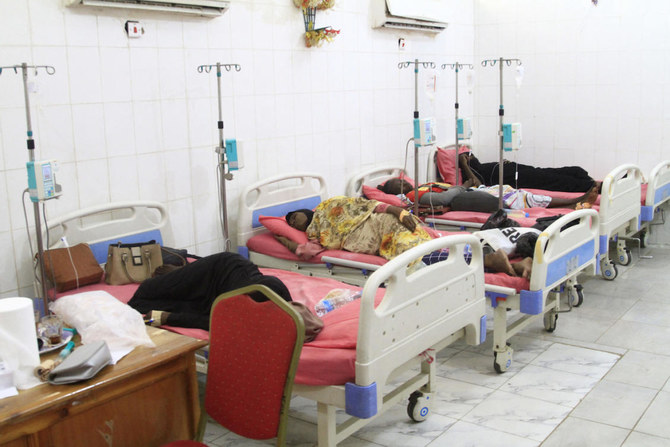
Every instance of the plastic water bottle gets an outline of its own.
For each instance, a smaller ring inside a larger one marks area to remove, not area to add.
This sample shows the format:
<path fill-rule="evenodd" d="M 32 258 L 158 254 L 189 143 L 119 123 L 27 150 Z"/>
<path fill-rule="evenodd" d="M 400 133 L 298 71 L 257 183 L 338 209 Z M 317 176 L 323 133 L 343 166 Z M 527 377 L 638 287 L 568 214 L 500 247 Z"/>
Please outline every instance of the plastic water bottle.
<path fill-rule="evenodd" d="M 333 289 L 324 296 L 315 306 L 315 312 L 317 316 L 321 317 L 331 311 L 341 307 L 348 303 L 353 301 L 361 297 L 362 292 L 361 290 L 339 289 Z"/>

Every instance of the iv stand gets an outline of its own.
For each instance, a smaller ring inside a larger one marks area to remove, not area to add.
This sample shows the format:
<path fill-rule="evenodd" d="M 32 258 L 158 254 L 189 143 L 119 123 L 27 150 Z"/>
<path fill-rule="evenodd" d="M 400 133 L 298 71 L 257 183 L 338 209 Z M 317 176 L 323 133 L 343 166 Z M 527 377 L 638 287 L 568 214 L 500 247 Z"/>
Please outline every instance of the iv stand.
<path fill-rule="evenodd" d="M 414 66 L 414 76 L 415 80 L 414 85 L 415 109 L 413 113 L 414 133 L 414 178 L 415 182 L 414 189 L 414 199 L 415 197 L 413 208 L 414 215 L 418 217 L 419 196 L 418 193 L 418 174 L 419 168 L 418 153 L 420 145 L 419 128 L 418 94 L 418 81 L 419 63 L 425 68 L 435 68 L 434 62 L 420 62 L 417 58 L 413 61 L 401 62 L 397 65 L 399 69 L 408 68 L 412 63 Z"/>
<path fill-rule="evenodd" d="M 504 146 L 503 127 L 504 108 L 503 103 L 503 63 L 511 67 L 512 62 L 516 62 L 518 67 L 522 63 L 520 59 L 506 59 L 502 57 L 498 59 L 483 60 L 481 64 L 485 67 L 490 64 L 491 68 L 492 67 L 499 63 L 500 81 L 500 95 L 499 118 L 499 186 L 499 190 L 498 194 L 499 198 L 498 210 L 503 209 L 503 170 L 504 162 L 503 155 L 504 151 L 503 144 Z"/>
<path fill-rule="evenodd" d="M 223 131 L 224 127 L 222 115 L 222 105 L 221 84 L 222 66 L 227 72 L 233 69 L 238 72 L 241 70 L 241 66 L 237 64 L 224 64 L 217 62 L 216 64 L 208 65 L 200 65 L 197 69 L 199 73 L 209 73 L 213 67 L 216 67 L 218 104 L 218 118 L 217 125 L 219 136 L 219 144 L 215 150 L 218 155 L 217 170 L 220 183 L 220 207 L 224 246 L 224 251 L 230 251 L 231 247 L 231 243 L 229 235 L 225 180 L 232 180 L 233 176 L 230 171 L 226 172 L 228 161 L 226 157 L 226 151 Z"/>
<path fill-rule="evenodd" d="M 0 67 L 0 75 L 3 69 L 12 69 L 16 74 L 21 69 L 24 91 L 24 97 L 27 127 L 27 146 L 29 158 L 29 162 L 35 162 L 35 143 L 34 141 L 31 120 L 28 85 L 27 81 L 28 77 L 28 68 L 33 69 L 36 76 L 39 69 L 44 69 L 47 74 L 51 75 L 55 74 L 55 68 L 51 66 L 41 65 L 27 65 L 27 62 L 20 65 Z M 39 205 L 39 201 L 33 201 L 33 205 L 35 224 L 36 241 L 38 252 L 38 260 L 40 272 L 41 296 L 43 303 L 45 315 L 49 315 L 48 300 L 48 291 L 43 259 L 44 251 L 42 236 L 41 221 Z"/>
<path fill-rule="evenodd" d="M 469 69 L 473 69 L 473 64 L 461 64 L 458 62 L 450 64 L 443 64 L 440 68 L 445 69 L 448 67 L 455 70 L 455 148 L 456 146 L 455 155 L 455 184 L 459 185 L 459 148 L 458 125 L 459 113 L 458 90 L 458 78 L 459 70 L 464 67 L 468 67 Z"/>

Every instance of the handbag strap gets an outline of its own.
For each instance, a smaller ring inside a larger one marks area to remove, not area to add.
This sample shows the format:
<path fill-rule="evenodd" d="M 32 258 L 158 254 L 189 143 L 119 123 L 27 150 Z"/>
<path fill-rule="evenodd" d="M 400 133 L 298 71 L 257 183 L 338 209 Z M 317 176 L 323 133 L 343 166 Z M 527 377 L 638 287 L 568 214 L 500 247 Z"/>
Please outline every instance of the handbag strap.
<path fill-rule="evenodd" d="M 187 259 L 177 252 L 168 248 L 161 246 L 159 247 L 162 249 L 160 250 L 177 257 L 181 260 L 182 264 L 184 267 L 187 263 Z"/>
<path fill-rule="evenodd" d="M 123 268 L 126 275 L 129 280 L 135 283 L 140 283 L 144 280 L 138 280 L 132 277 L 132 276 L 128 270 L 127 266 L 128 258 L 129 258 L 128 253 L 123 252 L 121 257 Z M 145 279 L 150 277 L 152 272 L 151 263 L 151 258 L 149 250 L 145 250 L 141 253 L 146 260 L 147 272 Z"/>

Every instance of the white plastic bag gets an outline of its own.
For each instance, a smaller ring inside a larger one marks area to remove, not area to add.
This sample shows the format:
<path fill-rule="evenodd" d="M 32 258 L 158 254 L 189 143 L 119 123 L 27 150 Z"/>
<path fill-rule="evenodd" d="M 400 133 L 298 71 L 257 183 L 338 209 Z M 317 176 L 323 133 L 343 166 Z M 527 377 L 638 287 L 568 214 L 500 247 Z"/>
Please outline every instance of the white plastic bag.
<path fill-rule="evenodd" d="M 74 326 L 82 337 L 82 343 L 86 344 L 101 340 L 106 342 L 110 350 L 114 363 L 138 346 L 156 347 L 147 333 L 142 315 L 134 309 L 118 300 L 105 291 L 93 291 L 75 294 L 59 298 L 49 307 L 68 324 Z"/>

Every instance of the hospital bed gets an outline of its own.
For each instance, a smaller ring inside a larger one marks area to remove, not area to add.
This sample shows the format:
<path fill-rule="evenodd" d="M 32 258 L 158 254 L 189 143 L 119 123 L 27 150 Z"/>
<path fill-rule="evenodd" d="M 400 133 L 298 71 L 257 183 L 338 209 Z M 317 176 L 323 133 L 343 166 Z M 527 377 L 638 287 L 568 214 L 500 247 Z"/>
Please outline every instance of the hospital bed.
<path fill-rule="evenodd" d="M 546 331 L 553 332 L 556 327 L 558 314 L 580 305 L 583 300 L 583 288 L 578 282 L 578 275 L 595 275 L 598 266 L 600 233 L 599 214 L 591 209 L 573 211 L 559 218 L 540 234 L 536 243 L 530 280 L 499 273 L 485 273 L 487 295 L 494 312 L 493 326 L 494 369 L 498 372 L 504 372 L 511 366 L 513 349 L 508 343 L 510 338 L 529 325 L 542 318 Z M 347 183 L 347 195 L 359 196 L 365 191 L 374 192 L 377 185 L 404 173 L 401 168 L 384 167 L 365 170 L 352 176 Z M 567 303 L 567 309 L 561 309 L 561 302 Z M 384 200 L 379 194 L 376 199 Z"/>
<path fill-rule="evenodd" d="M 665 222 L 664 209 L 667 208 L 670 197 L 670 160 L 664 160 L 655 166 L 650 173 L 646 183 L 644 183 L 642 192 L 643 199 L 641 211 L 640 234 L 640 243 L 643 248 L 646 244 L 646 239 L 653 225 L 658 224 L 662 224 Z"/>
<path fill-rule="evenodd" d="M 609 249 L 610 242 L 616 244 L 616 261 L 622 265 L 628 265 L 631 261 L 630 251 L 625 244 L 626 238 L 638 233 L 640 229 L 641 204 L 643 176 L 641 170 L 633 164 L 625 164 L 615 168 L 606 175 L 603 181 L 601 194 L 595 208 L 599 212 L 600 256 L 599 266 L 602 277 L 608 280 L 614 280 L 618 274 L 618 269 L 610 258 Z M 475 230 L 483 224 L 488 216 L 486 213 L 466 212 L 449 212 L 428 217 L 424 220 L 438 228 Z M 512 212 L 512 218 L 524 226 L 532 226 L 536 218 L 566 213 L 572 210 L 557 208 L 523 209 L 527 216 L 519 216 L 517 212 Z M 433 148 L 428 158 L 427 181 L 436 181 L 439 177 L 435 162 L 438 148 Z M 565 193 L 532 189 L 526 190 L 555 197 L 575 197 L 576 193 Z"/>
<path fill-rule="evenodd" d="M 308 261 L 303 261 L 290 251 L 274 238 L 274 234 L 282 234 L 282 231 L 299 232 L 290 228 L 283 218 L 287 213 L 299 209 L 312 209 L 328 197 L 325 179 L 321 175 L 313 173 L 293 173 L 277 176 L 255 183 L 244 189 L 240 197 L 237 226 L 238 252 L 260 266 L 298 272 L 308 275 L 323 277 L 333 277 L 352 284 L 363 285 L 370 274 L 387 261 L 377 256 L 354 253 L 341 250 L 326 250 Z"/>
<path fill-rule="evenodd" d="M 295 378 L 294 393 L 317 401 L 319 446 L 333 446 L 409 395 L 408 414 L 416 421 L 424 420 L 430 410 L 431 397 L 436 385 L 434 353 L 463 337 L 468 344 L 477 345 L 484 341 L 486 330 L 485 301 L 481 246 L 476 238 L 470 235 L 457 235 L 432 240 L 409 250 L 375 271 L 363 285 L 361 298 L 323 316 L 324 328 L 314 341 L 303 345 Z M 79 211 L 55 220 L 49 225 L 50 240 L 59 240 L 64 235 L 70 243 L 88 242 L 101 263 L 105 261 L 107 245 L 122 240 L 163 240 L 161 232 L 169 228 L 164 206 L 155 202 L 123 202 Z M 326 294 L 336 288 L 361 289 L 331 278 L 314 277 L 276 269 L 260 269 L 264 274 L 276 276 L 285 283 L 294 299 L 312 308 Z M 102 282 L 68 292 L 73 293 L 95 290 L 105 290 L 126 303 L 138 285 L 109 286 Z M 438 249 L 448 249 L 452 255 L 445 261 L 410 272 L 407 267 L 417 258 Z M 196 329 L 167 328 L 186 335 L 207 339 L 207 332 Z M 344 408 L 350 419 L 338 424 L 336 408 Z M 472 255 L 468 263 L 463 256 L 467 246 L 471 247 Z"/>

